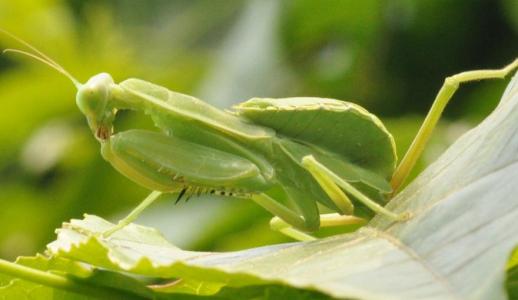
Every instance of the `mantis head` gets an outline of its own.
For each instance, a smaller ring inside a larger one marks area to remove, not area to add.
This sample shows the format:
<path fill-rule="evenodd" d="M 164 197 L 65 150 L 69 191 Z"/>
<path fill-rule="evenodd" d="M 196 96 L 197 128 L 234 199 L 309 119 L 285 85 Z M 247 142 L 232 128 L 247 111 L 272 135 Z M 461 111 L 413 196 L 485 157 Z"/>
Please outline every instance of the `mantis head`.
<path fill-rule="evenodd" d="M 110 92 L 114 82 L 111 76 L 106 73 L 101 73 L 92 77 L 84 84 L 78 87 L 76 98 L 76 104 L 87 119 L 90 127 L 94 133 L 97 139 L 102 141 L 107 139 L 112 133 L 112 123 L 115 116 L 115 110 L 108 105 L 111 94 Z"/>

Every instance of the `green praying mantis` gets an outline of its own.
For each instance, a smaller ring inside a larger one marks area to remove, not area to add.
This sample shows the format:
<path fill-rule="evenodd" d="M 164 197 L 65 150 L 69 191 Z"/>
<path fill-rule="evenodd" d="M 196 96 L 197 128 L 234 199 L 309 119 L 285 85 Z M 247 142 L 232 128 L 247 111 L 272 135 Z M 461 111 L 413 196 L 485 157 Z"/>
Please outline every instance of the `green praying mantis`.
<path fill-rule="evenodd" d="M 518 59 L 501 69 L 463 72 L 446 78 L 412 144 L 398 166 L 393 137 L 377 117 L 356 104 L 333 99 L 302 97 L 278 99 L 254 98 L 234 106 L 232 111 L 222 111 L 194 97 L 176 92 L 141 79 L 128 79 L 117 84 L 108 73 L 100 73 L 82 84 L 52 59 L 22 39 L 2 30 L 6 34 L 26 46 L 30 50 L 9 49 L 3 50 L 28 56 L 46 64 L 69 78 L 77 88 L 76 103 L 86 118 L 91 131 L 100 144 L 102 156 L 119 172 L 136 183 L 153 191 L 129 215 L 103 234 L 105 238 L 132 222 L 163 193 L 178 193 L 177 201 L 194 195 L 211 194 L 240 198 L 254 201 L 275 216 L 270 222 L 271 228 L 298 240 L 313 240 L 311 233 L 323 227 L 363 224 L 374 212 L 396 222 L 410 219 L 413 215 L 409 211 L 397 212 L 391 211 L 382 206 L 398 191 L 423 151 L 445 107 L 461 83 L 483 79 L 502 78 L 518 67 Z M 136 129 L 119 132 L 113 126 L 117 111 L 132 110 L 148 115 L 156 127 L 156 131 Z M 331 213 L 320 214 L 321 209 Z"/>

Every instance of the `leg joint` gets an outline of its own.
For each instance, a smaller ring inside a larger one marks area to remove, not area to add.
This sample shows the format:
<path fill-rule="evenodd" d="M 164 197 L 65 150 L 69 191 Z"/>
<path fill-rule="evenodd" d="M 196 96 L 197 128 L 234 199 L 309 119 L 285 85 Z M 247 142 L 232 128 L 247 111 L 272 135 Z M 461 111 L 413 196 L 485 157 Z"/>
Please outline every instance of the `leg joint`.
<path fill-rule="evenodd" d="M 459 79 L 458 81 L 455 75 L 453 75 L 445 78 L 444 85 L 452 88 L 457 89 L 459 86 Z"/>

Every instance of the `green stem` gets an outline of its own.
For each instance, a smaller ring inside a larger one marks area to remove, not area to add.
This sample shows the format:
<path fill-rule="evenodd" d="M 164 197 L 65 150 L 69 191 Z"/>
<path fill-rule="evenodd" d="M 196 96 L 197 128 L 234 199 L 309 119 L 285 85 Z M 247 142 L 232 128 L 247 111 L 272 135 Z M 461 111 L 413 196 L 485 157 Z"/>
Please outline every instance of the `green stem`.
<path fill-rule="evenodd" d="M 106 298 L 121 299 L 122 296 L 125 299 L 144 299 L 140 297 L 126 292 L 104 287 L 91 285 L 85 282 L 81 282 L 67 277 L 51 273 L 28 267 L 4 260 L 0 258 L 0 272 L 11 276 L 36 283 L 55 288 L 77 293 L 84 294 L 100 298 Z"/>

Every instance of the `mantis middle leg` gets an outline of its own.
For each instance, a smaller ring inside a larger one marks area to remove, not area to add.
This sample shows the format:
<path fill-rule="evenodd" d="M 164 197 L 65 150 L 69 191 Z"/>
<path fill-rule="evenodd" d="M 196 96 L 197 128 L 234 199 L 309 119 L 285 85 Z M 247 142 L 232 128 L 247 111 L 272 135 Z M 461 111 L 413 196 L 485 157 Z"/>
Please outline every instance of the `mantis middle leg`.
<path fill-rule="evenodd" d="M 356 198 L 358 200 L 375 212 L 396 221 L 401 221 L 409 219 L 409 213 L 405 212 L 406 213 L 397 214 L 385 208 L 365 195 L 345 180 L 337 175 L 315 159 L 311 154 L 302 158 L 302 165 L 320 182 L 327 182 L 321 186 L 331 197 L 339 187 Z M 349 201 L 344 193 L 343 197 L 344 197 L 343 201 Z"/>

